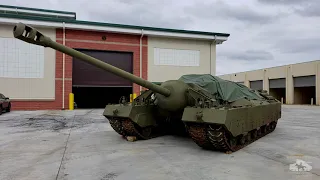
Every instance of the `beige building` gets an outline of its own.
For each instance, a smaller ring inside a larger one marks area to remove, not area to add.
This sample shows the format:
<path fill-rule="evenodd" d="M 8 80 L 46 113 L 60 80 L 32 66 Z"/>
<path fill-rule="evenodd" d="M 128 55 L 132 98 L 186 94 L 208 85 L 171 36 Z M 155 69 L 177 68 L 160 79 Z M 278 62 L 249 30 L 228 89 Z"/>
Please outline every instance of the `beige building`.
<path fill-rule="evenodd" d="M 121 97 L 126 96 L 128 100 L 133 93 L 139 94 L 144 89 L 140 86 L 125 79 L 104 71 L 80 60 L 49 48 L 41 47 L 24 42 L 13 37 L 13 28 L 15 24 L 21 22 L 33 26 L 55 41 L 94 57 L 137 76 L 155 83 L 176 79 L 185 74 L 204 73 L 215 75 L 216 71 L 216 46 L 228 40 L 229 34 L 225 33 L 196 31 L 118 24 L 78 20 L 75 12 L 71 12 L 0 5 L 0 85 L 0 92 L 11 99 L 13 109 L 67 109 L 69 102 L 69 94 L 73 92 L 75 101 L 79 108 L 104 108 L 107 103 L 118 103 Z"/>
<path fill-rule="evenodd" d="M 272 95 L 281 100 L 286 104 L 313 104 L 320 105 L 320 60 L 316 60 L 318 61 L 313 61 L 300 63 L 268 68 L 251 71 L 235 73 L 231 74 L 227 74 L 219 76 L 224 79 L 245 84 L 248 87 L 258 90 L 266 90 Z"/>
<path fill-rule="evenodd" d="M 0 30 L 0 55 L 1 59 L 0 72 L 0 91 L 12 99 L 27 100 L 35 100 L 39 99 L 45 101 L 50 100 L 54 100 L 55 96 L 55 51 L 51 49 L 40 46 L 33 45 L 14 39 L 12 31 L 13 26 L 2 24 Z M 39 30 L 47 35 L 55 41 L 56 39 L 56 33 L 54 29 L 40 28 Z"/>
<path fill-rule="evenodd" d="M 185 74 L 203 74 L 203 73 L 215 75 L 216 73 L 216 45 L 213 41 L 209 41 L 190 39 L 183 39 L 159 37 L 148 37 L 148 80 L 154 82 L 163 82 L 172 79 L 177 79 Z"/>

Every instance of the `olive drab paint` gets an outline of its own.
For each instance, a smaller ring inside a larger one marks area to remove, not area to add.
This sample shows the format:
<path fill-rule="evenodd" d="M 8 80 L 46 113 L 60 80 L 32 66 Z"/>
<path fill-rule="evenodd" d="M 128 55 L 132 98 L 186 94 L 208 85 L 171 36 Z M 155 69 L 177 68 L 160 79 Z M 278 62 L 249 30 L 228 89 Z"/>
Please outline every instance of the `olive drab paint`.
<path fill-rule="evenodd" d="M 190 136 L 197 145 L 203 148 L 220 151 L 227 151 L 234 152 L 268 134 L 275 130 L 278 121 L 281 117 L 281 103 L 265 91 L 255 91 L 244 86 L 239 86 L 237 83 L 223 80 L 213 76 L 199 75 L 187 75 L 182 77 L 193 78 L 191 82 L 187 79 L 169 80 L 157 85 L 104 62 L 63 45 L 51 40 L 51 39 L 32 27 L 19 22 L 13 29 L 14 37 L 23 41 L 33 44 L 51 48 L 76 58 L 97 67 L 129 80 L 147 89 L 128 102 L 124 99 L 120 100 L 118 104 L 106 105 L 103 115 L 108 119 L 112 128 L 119 134 L 123 136 L 134 136 L 138 139 L 143 140 L 152 138 L 167 134 L 176 134 Z M 203 85 L 204 78 L 208 81 Z M 224 97 L 234 97 L 228 100 Z M 240 93 L 241 96 L 233 96 Z M 260 98 L 251 98 L 256 96 Z"/>

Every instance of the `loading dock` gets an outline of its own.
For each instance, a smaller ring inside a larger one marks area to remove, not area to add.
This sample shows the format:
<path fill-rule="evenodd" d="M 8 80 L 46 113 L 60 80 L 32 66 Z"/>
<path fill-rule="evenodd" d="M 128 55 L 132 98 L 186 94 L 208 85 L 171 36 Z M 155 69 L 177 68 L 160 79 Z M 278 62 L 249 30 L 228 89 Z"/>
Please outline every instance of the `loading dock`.
<path fill-rule="evenodd" d="M 120 98 L 124 95 L 128 101 L 133 89 L 133 83 L 123 78 L 117 76 L 111 73 L 107 72 L 92 65 L 77 59 L 78 58 L 73 58 L 72 91 L 74 94 L 74 98 L 77 108 L 104 108 L 106 104 L 113 103 L 119 103 Z M 128 72 L 131 73 L 133 72 L 133 54 L 129 52 L 100 51 L 94 50 L 76 49 L 82 52 L 105 62 Z"/>
<path fill-rule="evenodd" d="M 280 101 L 282 100 L 282 102 L 286 102 L 286 79 L 284 78 L 280 78 L 276 79 L 269 79 L 269 91 L 270 95 L 274 96 L 274 97 Z"/>
<path fill-rule="evenodd" d="M 294 86 L 294 104 L 311 104 L 311 103 L 315 104 L 316 98 L 316 76 L 314 75 L 310 75 L 312 76 L 305 76 L 295 77 L 293 78 Z"/>
<path fill-rule="evenodd" d="M 263 90 L 263 81 L 261 80 L 257 80 L 255 81 L 250 81 L 250 88 L 256 90 Z"/>
<path fill-rule="evenodd" d="M 259 82 L 253 82 L 259 80 L 263 80 L 263 88 L 278 99 L 281 94 L 284 98 L 283 99 L 283 103 L 290 104 L 299 104 L 316 105 L 320 106 L 320 60 L 315 60 L 313 61 L 308 61 L 299 63 L 260 69 L 249 71 L 242 72 L 238 72 L 235 78 L 235 73 L 220 75 L 219 77 L 223 79 L 238 82 L 244 81 L 247 86 L 250 87 L 250 84 L 253 89 L 257 89 L 256 85 L 259 86 L 260 89 L 262 85 L 257 85 Z"/>

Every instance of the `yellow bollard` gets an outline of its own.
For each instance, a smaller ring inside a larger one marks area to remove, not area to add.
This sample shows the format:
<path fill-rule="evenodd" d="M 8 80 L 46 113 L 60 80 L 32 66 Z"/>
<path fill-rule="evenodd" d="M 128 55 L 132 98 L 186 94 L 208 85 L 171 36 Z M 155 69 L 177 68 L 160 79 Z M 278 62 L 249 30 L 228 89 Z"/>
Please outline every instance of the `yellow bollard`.
<path fill-rule="evenodd" d="M 69 93 L 69 110 L 74 110 L 74 94 L 73 93 Z"/>
<path fill-rule="evenodd" d="M 134 94 L 130 94 L 130 102 L 131 104 L 136 97 L 136 93 L 132 93 Z"/>

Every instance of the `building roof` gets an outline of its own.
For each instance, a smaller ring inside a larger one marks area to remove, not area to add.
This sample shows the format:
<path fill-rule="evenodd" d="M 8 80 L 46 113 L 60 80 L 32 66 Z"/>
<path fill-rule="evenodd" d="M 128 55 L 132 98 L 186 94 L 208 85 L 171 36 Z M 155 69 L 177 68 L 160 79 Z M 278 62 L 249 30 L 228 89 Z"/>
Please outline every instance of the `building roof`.
<path fill-rule="evenodd" d="M 142 34 L 153 36 L 164 36 L 184 38 L 200 39 L 207 40 L 216 40 L 217 43 L 221 43 L 226 40 L 231 35 L 226 33 L 209 32 L 188 30 L 174 29 L 155 27 L 140 26 L 134 25 L 129 25 L 109 23 L 78 20 L 77 21 L 75 12 L 61 11 L 42 9 L 23 7 L 14 6 L 0 5 L 0 23 L 10 23 L 14 24 L 21 21 L 28 24 L 36 26 L 42 26 L 60 28 L 64 25 L 67 28 L 89 30 L 96 30 L 118 32 L 136 34 Z"/>
<path fill-rule="evenodd" d="M 271 69 L 284 67 L 289 66 L 299 65 L 303 64 L 307 64 L 320 63 L 320 60 L 309 60 L 311 61 L 306 61 L 294 63 L 287 64 L 275 66 L 268 67 L 251 70 L 243 71 L 235 72 L 226 74 L 222 74 L 218 76 L 226 76 L 239 74 L 244 73 L 248 73 L 256 71 L 260 71 L 269 70 Z"/>

